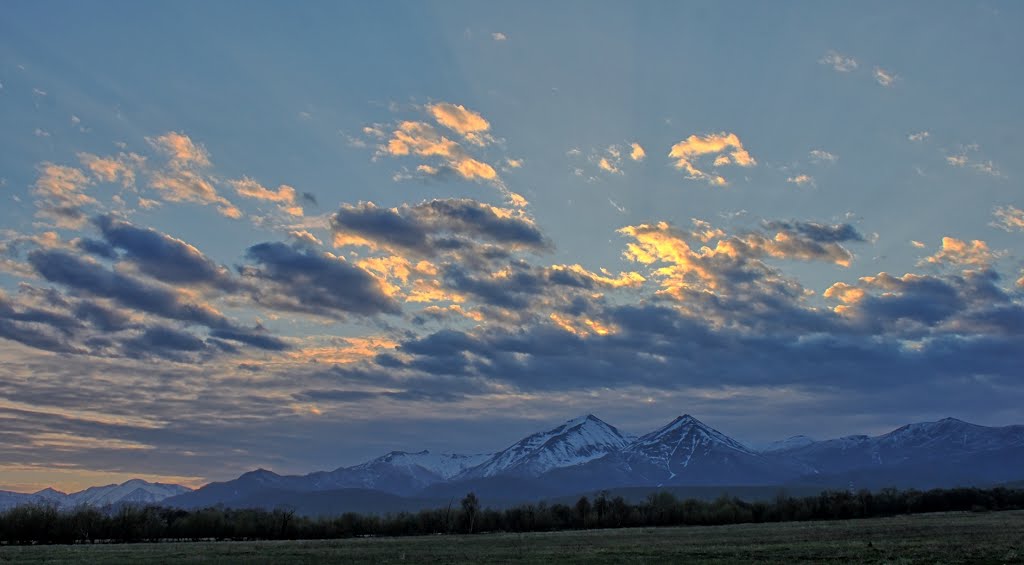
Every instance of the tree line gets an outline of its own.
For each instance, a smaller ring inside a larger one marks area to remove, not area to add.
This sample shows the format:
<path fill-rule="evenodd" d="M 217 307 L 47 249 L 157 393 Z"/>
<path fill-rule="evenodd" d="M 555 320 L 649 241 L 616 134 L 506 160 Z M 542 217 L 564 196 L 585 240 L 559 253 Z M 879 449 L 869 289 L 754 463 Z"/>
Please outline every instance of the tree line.
<path fill-rule="evenodd" d="M 773 501 L 748 502 L 724 495 L 713 501 L 681 500 L 669 492 L 654 492 L 637 504 L 603 491 L 591 497 L 583 496 L 574 504 L 524 504 L 500 510 L 482 507 L 474 493 L 447 507 L 382 515 L 346 513 L 330 517 L 301 516 L 289 509 L 233 509 L 220 506 L 191 510 L 154 506 L 125 505 L 105 510 L 87 507 L 64 511 L 47 504 L 23 505 L 0 512 L 0 544 L 47 544 L 148 542 L 163 541 L 332 539 L 365 536 L 400 536 L 459 533 L 553 531 L 573 529 L 704 525 L 863 518 L 946 511 L 986 511 L 1024 508 L 1024 490 L 1001 488 L 986 489 L 970 488 L 939 489 L 927 491 L 886 489 L 876 492 L 825 491 L 817 496 L 791 497 L 780 491 Z"/>

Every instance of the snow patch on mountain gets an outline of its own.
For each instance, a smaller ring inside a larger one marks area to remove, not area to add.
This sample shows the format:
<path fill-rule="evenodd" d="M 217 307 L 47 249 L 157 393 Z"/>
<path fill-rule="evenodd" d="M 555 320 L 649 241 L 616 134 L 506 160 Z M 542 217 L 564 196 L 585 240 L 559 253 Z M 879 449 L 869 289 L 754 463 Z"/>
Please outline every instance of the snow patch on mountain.
<path fill-rule="evenodd" d="M 485 462 L 463 473 L 459 478 L 476 478 L 503 475 L 538 476 L 550 470 L 579 465 L 620 450 L 630 443 L 629 439 L 612 426 L 592 415 L 587 415 L 568 421 L 553 429 L 531 435 L 495 454 Z"/>

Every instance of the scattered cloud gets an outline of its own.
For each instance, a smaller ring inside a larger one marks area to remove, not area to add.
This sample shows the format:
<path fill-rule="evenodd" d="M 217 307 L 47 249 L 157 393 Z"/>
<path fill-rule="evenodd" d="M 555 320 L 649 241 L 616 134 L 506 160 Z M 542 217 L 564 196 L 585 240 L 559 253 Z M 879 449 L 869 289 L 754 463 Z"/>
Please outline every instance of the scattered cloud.
<path fill-rule="evenodd" d="M 930 132 L 926 130 L 923 130 L 918 132 L 912 133 L 908 135 L 908 140 L 915 142 L 920 142 L 925 140 L 930 137 Z"/>
<path fill-rule="evenodd" d="M 37 198 L 36 204 L 38 209 L 37 217 L 47 221 L 58 227 L 73 229 L 82 227 L 87 219 L 83 208 L 97 202 L 94 198 L 85 193 L 85 188 L 92 183 L 82 170 L 73 167 L 58 165 L 48 162 L 44 162 L 38 166 L 39 175 L 33 186 L 33 192 Z"/>
<path fill-rule="evenodd" d="M 506 41 L 507 37 L 505 33 L 499 32 L 495 32 L 491 34 L 491 36 L 494 41 Z"/>
<path fill-rule="evenodd" d="M 987 269 L 999 255 L 991 251 L 986 242 L 979 240 L 973 240 L 969 242 L 951 237 L 943 237 L 940 249 L 933 255 L 922 260 L 920 264 L 944 265 L 958 267 L 980 268 Z"/>
<path fill-rule="evenodd" d="M 817 163 L 834 163 L 840 160 L 838 156 L 822 149 L 815 149 L 810 151 L 809 155 L 812 162 Z"/>
<path fill-rule="evenodd" d="M 977 144 L 974 143 L 960 146 L 957 152 L 946 156 L 945 159 L 949 165 L 960 168 L 968 168 L 991 177 L 1001 178 L 1004 176 L 992 160 L 976 159 L 975 155 L 979 153 L 981 147 Z"/>
<path fill-rule="evenodd" d="M 264 187 L 251 178 L 245 177 L 241 179 L 229 181 L 229 183 L 240 196 L 269 202 L 277 204 L 282 212 L 292 216 L 303 216 L 304 212 L 302 207 L 296 203 L 296 192 L 293 187 L 286 185 L 280 185 L 276 191 Z"/>
<path fill-rule="evenodd" d="M 875 67 L 873 73 L 874 78 L 878 84 L 884 87 L 889 87 L 893 85 L 897 79 L 896 75 L 879 67 Z"/>
<path fill-rule="evenodd" d="M 642 161 L 646 157 L 646 153 L 643 147 L 637 142 L 633 142 L 630 146 L 631 147 L 630 158 L 634 161 Z"/>
<path fill-rule="evenodd" d="M 1007 231 L 1024 231 L 1024 211 L 1012 205 L 996 207 L 993 213 L 996 219 L 991 225 L 1000 229 Z"/>
<path fill-rule="evenodd" d="M 440 102 L 435 104 L 428 105 L 427 110 L 439 124 L 461 135 L 467 142 L 481 146 L 486 145 L 494 141 L 487 132 L 490 130 L 490 123 L 478 113 L 467 109 L 461 105 Z"/>
<path fill-rule="evenodd" d="M 819 60 L 819 64 L 831 66 L 835 70 L 839 72 L 850 72 L 856 70 L 858 67 L 858 63 L 854 58 L 845 56 L 835 51 L 829 51 Z"/>
<path fill-rule="evenodd" d="M 795 184 L 798 186 L 815 186 L 815 179 L 807 174 L 800 174 L 793 176 L 789 177 L 786 179 L 788 183 Z"/>
<path fill-rule="evenodd" d="M 732 164 L 744 167 L 750 167 L 756 165 L 756 161 L 744 147 L 738 136 L 734 133 L 721 132 L 716 134 L 710 134 L 703 136 L 693 135 L 673 145 L 669 153 L 669 157 L 675 160 L 674 166 L 687 172 L 688 178 L 707 180 L 711 185 L 723 186 L 729 183 L 724 178 L 716 173 L 717 168 L 724 165 Z M 712 165 L 712 172 L 708 173 L 698 168 L 695 163 L 698 158 L 706 155 L 716 155 Z"/>

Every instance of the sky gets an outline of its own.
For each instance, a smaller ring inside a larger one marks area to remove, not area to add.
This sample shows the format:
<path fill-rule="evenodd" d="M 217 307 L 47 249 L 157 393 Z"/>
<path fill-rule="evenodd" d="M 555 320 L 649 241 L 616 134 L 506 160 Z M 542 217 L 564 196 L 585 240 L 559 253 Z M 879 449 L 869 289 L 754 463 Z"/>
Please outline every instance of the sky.
<path fill-rule="evenodd" d="M 752 446 L 800 433 L 823 439 L 951 416 L 986 425 L 1024 424 L 1024 195 L 1022 191 L 1024 6 L 1017 2 L 642 2 L 386 2 L 374 3 L 13 1 L 0 4 L 0 488 L 27 492 L 51 485 L 68 491 L 137 477 L 196 486 L 260 467 L 296 474 L 351 465 L 393 450 L 475 453 L 498 450 L 531 433 L 591 412 L 628 433 L 643 434 L 686 412 Z"/>

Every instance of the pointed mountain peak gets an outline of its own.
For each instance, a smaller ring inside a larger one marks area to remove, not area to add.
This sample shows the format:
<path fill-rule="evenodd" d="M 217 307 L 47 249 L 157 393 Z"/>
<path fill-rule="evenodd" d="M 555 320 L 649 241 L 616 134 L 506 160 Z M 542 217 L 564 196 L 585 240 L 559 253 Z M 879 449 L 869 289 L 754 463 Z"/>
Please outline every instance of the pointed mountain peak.
<path fill-rule="evenodd" d="M 600 424 L 607 425 L 607 424 L 592 414 L 588 414 L 581 416 L 567 421 L 562 425 L 566 428 L 574 427 L 580 425 L 591 423 L 596 423 Z"/>
<path fill-rule="evenodd" d="M 265 469 L 261 467 L 255 470 L 246 472 L 238 478 L 266 479 L 273 478 L 279 478 L 279 475 L 269 470 Z"/>
<path fill-rule="evenodd" d="M 32 494 L 39 496 L 45 496 L 49 497 L 56 496 L 60 497 L 67 496 L 67 494 L 61 491 L 59 491 L 51 487 L 47 487 Z"/>
<path fill-rule="evenodd" d="M 627 449 L 642 451 L 653 445 L 668 442 L 678 442 L 683 438 L 693 435 L 738 451 L 749 453 L 755 453 L 751 449 L 734 439 L 705 424 L 689 414 L 685 414 L 676 418 L 664 426 L 639 438 Z"/>

